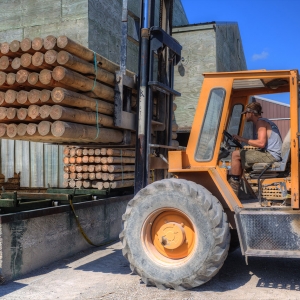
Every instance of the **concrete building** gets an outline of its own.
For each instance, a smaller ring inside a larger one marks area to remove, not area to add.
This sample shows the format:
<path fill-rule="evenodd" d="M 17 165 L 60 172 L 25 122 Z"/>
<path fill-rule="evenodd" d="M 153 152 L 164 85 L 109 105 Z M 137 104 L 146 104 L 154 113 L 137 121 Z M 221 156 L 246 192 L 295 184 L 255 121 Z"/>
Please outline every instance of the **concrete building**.
<path fill-rule="evenodd" d="M 65 35 L 100 54 L 112 61 L 119 63 L 121 35 L 122 0 L 61 0 L 43 1 L 21 0 L 5 0 L 0 2 L 0 42 L 9 42 L 26 38 L 45 37 L 49 35 Z M 62 187 L 63 179 L 62 146 L 22 141 L 0 140 L 1 152 L 1 172 L 6 179 L 14 177 L 15 173 L 20 173 L 20 187 Z M 137 73 L 138 63 L 138 45 L 128 41 L 127 68 Z M 174 25 L 187 25 L 188 21 L 182 5 L 181 0 L 175 0 L 174 7 L 173 21 Z M 128 0 L 128 8 L 139 17 L 140 1 Z M 132 18 L 129 22 L 129 34 L 133 35 L 134 28 Z"/>
<path fill-rule="evenodd" d="M 239 29 L 237 23 L 223 22 L 210 22 L 212 23 L 199 24 L 180 26 L 173 29 L 173 35 L 183 47 L 182 52 L 182 61 L 175 70 L 174 88 L 181 93 L 181 97 L 176 98 L 177 109 L 175 112 L 176 121 L 179 126 L 179 132 L 184 133 L 189 133 L 191 128 L 201 89 L 203 78 L 202 73 L 209 72 L 217 72 L 246 70 L 247 68 Z"/>

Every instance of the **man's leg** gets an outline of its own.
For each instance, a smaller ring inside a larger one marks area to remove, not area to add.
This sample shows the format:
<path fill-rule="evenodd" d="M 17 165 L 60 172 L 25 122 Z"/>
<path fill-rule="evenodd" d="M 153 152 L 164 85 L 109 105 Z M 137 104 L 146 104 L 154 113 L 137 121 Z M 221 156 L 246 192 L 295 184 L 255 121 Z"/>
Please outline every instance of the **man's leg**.
<path fill-rule="evenodd" d="M 238 193 L 240 185 L 240 178 L 242 174 L 242 169 L 240 152 L 239 150 L 235 150 L 232 154 L 231 165 L 231 173 L 232 175 L 230 179 L 229 178 L 229 183 L 236 195 L 238 195 Z"/>

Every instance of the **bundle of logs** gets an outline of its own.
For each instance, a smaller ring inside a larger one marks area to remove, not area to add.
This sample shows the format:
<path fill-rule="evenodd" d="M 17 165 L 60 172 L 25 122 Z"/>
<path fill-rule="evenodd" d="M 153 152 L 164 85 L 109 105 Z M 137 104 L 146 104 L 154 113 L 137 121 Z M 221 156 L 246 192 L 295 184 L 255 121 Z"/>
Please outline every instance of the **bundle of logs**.
<path fill-rule="evenodd" d="M 96 53 L 65 36 L 55 37 L 51 35 L 43 39 L 39 37 L 32 40 L 26 38 L 21 41 L 14 40 L 10 43 L 5 42 L 0 44 L 0 138 L 55 143 L 101 143 L 106 144 L 110 143 L 119 144 L 123 142 L 124 130 L 114 127 L 114 98 L 115 72 L 119 70 L 119 66 Z M 131 103 L 134 112 L 136 106 L 136 96 Z M 174 123 L 173 132 L 179 127 Z M 131 144 L 136 141 L 133 136 Z M 153 112 L 154 119 L 157 112 Z M 173 145 L 179 144 L 175 140 Z M 134 74 L 127 72 L 129 76 Z M 176 134 L 172 137 L 176 139 Z"/>
<path fill-rule="evenodd" d="M 115 72 L 119 69 L 118 65 L 95 53 L 91 50 L 73 41 L 64 35 L 57 38 L 48 35 L 45 39 L 37 38 L 33 40 L 26 38 L 20 42 L 16 40 L 10 43 L 1 43 L 0 50 L 0 138 L 59 143 L 121 143 L 123 139 L 123 131 L 114 127 L 113 117 L 114 111 L 114 96 Z"/>
<path fill-rule="evenodd" d="M 96 188 L 100 190 L 105 189 L 114 189 L 134 186 L 135 154 L 135 150 L 131 149 L 118 149 L 96 148 L 64 147 L 64 188 Z"/>

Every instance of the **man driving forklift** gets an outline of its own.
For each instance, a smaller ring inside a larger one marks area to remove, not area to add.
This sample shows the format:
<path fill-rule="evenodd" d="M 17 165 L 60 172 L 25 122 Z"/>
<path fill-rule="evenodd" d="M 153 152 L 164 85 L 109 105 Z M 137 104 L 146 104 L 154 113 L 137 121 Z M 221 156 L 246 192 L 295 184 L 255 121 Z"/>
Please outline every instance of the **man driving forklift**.
<path fill-rule="evenodd" d="M 229 183 L 236 195 L 238 195 L 240 184 L 240 180 L 243 170 L 251 168 L 254 163 L 269 163 L 281 161 L 281 155 L 282 139 L 277 125 L 271 121 L 261 116 L 262 110 L 261 104 L 257 102 L 252 102 L 247 105 L 245 109 L 241 114 L 246 116 L 245 122 L 253 122 L 255 129 L 255 139 L 248 139 L 237 135 L 233 135 L 234 139 L 242 143 L 246 143 L 255 149 L 241 149 L 233 151 L 231 162 L 231 173 L 232 175 L 229 180 Z"/>

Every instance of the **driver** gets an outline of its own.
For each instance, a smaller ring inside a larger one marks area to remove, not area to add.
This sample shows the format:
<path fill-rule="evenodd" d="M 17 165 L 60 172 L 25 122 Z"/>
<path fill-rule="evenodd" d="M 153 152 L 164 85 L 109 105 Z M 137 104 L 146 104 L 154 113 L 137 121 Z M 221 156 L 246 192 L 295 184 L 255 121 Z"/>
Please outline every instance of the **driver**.
<path fill-rule="evenodd" d="M 245 169 L 251 168 L 254 163 L 270 163 L 282 160 L 281 159 L 281 153 L 282 139 L 278 128 L 275 123 L 265 118 L 261 118 L 262 108 L 259 102 L 252 102 L 246 106 L 246 109 L 241 114 L 245 114 L 246 122 L 253 122 L 256 129 L 255 139 L 247 139 L 237 135 L 233 135 L 234 139 L 242 143 L 245 143 L 251 146 L 259 148 L 258 150 L 248 150 L 242 149 L 233 151 L 231 163 L 231 178 L 229 179 L 229 183 L 237 196 L 239 189 L 241 176 L 244 168 Z"/>

